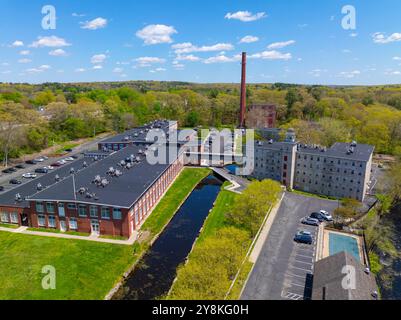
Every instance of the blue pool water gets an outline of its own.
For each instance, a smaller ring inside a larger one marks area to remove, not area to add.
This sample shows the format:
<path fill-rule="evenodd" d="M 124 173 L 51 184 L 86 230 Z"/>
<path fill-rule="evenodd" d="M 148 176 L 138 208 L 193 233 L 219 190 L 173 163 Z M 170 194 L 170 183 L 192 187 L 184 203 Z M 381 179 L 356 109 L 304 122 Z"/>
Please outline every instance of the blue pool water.
<path fill-rule="evenodd" d="M 329 250 L 330 256 L 331 256 L 344 251 L 347 252 L 352 255 L 359 261 L 360 261 L 360 257 L 358 243 L 356 239 L 352 237 L 344 235 L 342 235 L 334 233 L 330 233 L 329 236 Z"/>

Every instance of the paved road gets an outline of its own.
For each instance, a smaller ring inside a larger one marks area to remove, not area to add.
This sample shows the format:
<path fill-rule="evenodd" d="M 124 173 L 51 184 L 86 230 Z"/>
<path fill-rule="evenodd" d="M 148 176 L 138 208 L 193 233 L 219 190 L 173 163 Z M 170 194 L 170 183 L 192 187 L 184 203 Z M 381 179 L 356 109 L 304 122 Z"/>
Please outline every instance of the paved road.
<path fill-rule="evenodd" d="M 310 276 L 313 272 L 313 265 L 315 254 L 316 238 L 317 228 L 313 227 L 304 226 L 300 224 L 300 220 L 311 213 L 322 209 L 332 212 L 339 204 L 335 201 L 331 201 L 315 198 L 307 197 L 290 193 L 286 193 L 280 208 L 268 236 L 242 295 L 241 299 L 246 300 L 281 300 L 285 299 L 298 300 L 308 299 L 310 295 L 311 284 L 310 283 Z M 314 236 L 315 244 L 311 246 L 298 244 L 293 241 L 294 236 L 298 230 L 311 231 Z"/>
<path fill-rule="evenodd" d="M 51 158 L 44 162 L 33 165 L 28 165 L 24 163 L 25 169 L 21 169 L 14 173 L 8 174 L 4 174 L 0 172 L 0 186 L 2 186 L 6 189 L 2 192 L 6 192 L 19 186 L 16 185 L 10 185 L 9 182 L 12 179 L 16 179 L 20 180 L 25 183 L 29 181 L 22 178 L 22 175 L 26 173 L 34 173 L 35 169 L 36 169 L 51 165 L 51 164 L 69 156 L 78 155 L 84 151 L 89 150 L 93 150 L 97 149 L 97 146 L 99 142 L 107 138 L 108 137 L 101 137 L 103 138 L 96 139 L 82 144 L 73 149 L 73 152 L 67 155 L 60 157 L 55 158 Z M 41 174 L 36 174 L 39 176 Z"/>

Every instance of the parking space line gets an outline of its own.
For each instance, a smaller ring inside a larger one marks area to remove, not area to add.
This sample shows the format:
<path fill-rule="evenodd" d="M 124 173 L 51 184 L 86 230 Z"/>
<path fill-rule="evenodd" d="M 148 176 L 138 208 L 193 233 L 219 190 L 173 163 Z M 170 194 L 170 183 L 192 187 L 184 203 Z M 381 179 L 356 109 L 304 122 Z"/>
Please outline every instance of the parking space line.
<path fill-rule="evenodd" d="M 300 261 L 298 261 L 300 260 L 295 260 L 296 263 L 298 263 L 310 265 L 311 265 L 312 267 L 313 263 Z"/>
<path fill-rule="evenodd" d="M 308 256 L 300 254 L 296 254 L 297 257 L 300 257 L 312 259 L 314 257 L 312 256 Z"/>
<path fill-rule="evenodd" d="M 288 273 L 286 275 L 290 277 L 295 277 L 299 278 L 306 279 L 307 274 L 306 276 L 306 274 L 302 276 Z"/>
<path fill-rule="evenodd" d="M 312 270 L 310 269 L 301 268 L 293 266 L 292 266 L 290 267 L 296 269 L 301 270 L 306 272 L 310 272 Z"/>

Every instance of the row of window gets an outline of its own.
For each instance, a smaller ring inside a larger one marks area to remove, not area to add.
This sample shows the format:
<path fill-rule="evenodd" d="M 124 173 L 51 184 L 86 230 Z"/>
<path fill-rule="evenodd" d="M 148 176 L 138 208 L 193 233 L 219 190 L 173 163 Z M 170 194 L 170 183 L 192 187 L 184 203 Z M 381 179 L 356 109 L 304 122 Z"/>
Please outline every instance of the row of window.
<path fill-rule="evenodd" d="M 38 215 L 38 226 L 40 227 L 57 228 L 56 221 L 56 217 L 51 215 L 47 217 L 47 224 L 46 221 L 46 216 L 44 215 Z M 69 229 L 72 230 L 78 230 L 78 223 L 76 218 L 69 218 Z"/>
<path fill-rule="evenodd" d="M 45 205 L 46 207 L 46 212 L 50 214 L 56 214 L 55 208 L 55 204 L 51 202 L 44 204 L 40 202 L 36 202 L 36 213 L 45 213 Z M 78 215 L 81 217 L 88 217 L 88 206 L 83 204 L 77 205 L 72 203 L 68 203 L 66 207 L 70 210 L 78 210 Z M 109 207 L 101 207 L 101 218 L 103 219 L 110 220 L 111 216 Z M 98 218 L 99 216 L 98 212 L 99 208 L 98 206 L 89 206 L 89 213 L 90 217 L 94 218 Z M 122 220 L 122 213 L 121 209 L 117 208 L 112 208 L 113 220 Z M 63 202 L 58 204 L 59 209 L 58 212 L 61 217 L 65 217 L 64 206 Z"/>
<path fill-rule="evenodd" d="M 3 223 L 7 223 L 18 224 L 19 222 L 19 217 L 18 213 L 12 213 L 2 212 L 0 215 L 0 221 Z"/>
<path fill-rule="evenodd" d="M 344 166 L 352 165 L 350 166 L 355 167 L 357 166 L 357 163 L 355 162 L 350 162 L 346 161 L 344 162 L 341 160 L 328 160 L 327 158 L 323 158 L 322 162 L 325 163 L 336 164 Z M 298 160 L 307 160 L 321 162 L 321 158 L 319 157 L 310 156 L 309 159 L 307 155 L 301 156 L 303 155 L 298 155 Z M 361 169 L 363 166 L 362 162 L 359 166 Z"/>

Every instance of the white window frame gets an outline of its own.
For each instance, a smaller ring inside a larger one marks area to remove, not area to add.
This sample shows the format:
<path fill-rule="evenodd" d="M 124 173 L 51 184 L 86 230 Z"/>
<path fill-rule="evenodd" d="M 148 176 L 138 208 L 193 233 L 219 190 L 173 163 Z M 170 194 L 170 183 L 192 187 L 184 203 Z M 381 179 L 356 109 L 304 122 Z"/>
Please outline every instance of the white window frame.
<path fill-rule="evenodd" d="M 2 212 L 1 215 L 1 222 L 4 223 L 9 223 L 10 221 L 9 214 L 6 212 Z"/>
<path fill-rule="evenodd" d="M 39 227 L 46 227 L 46 216 L 42 214 L 41 214 L 37 216 L 38 224 Z M 41 220 L 45 222 L 43 223 L 41 223 Z"/>
<path fill-rule="evenodd" d="M 51 228 L 56 228 L 56 217 L 53 215 L 49 215 L 48 218 L 48 227 Z"/>
<path fill-rule="evenodd" d="M 70 218 L 69 221 L 69 229 L 72 230 L 78 230 L 78 223 L 76 218 Z"/>
<path fill-rule="evenodd" d="M 18 213 L 14 212 L 10 214 L 10 217 L 11 223 L 16 224 L 20 223 L 19 222 L 19 217 Z"/>

